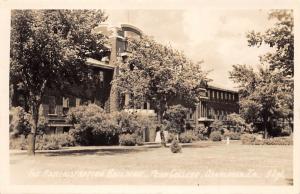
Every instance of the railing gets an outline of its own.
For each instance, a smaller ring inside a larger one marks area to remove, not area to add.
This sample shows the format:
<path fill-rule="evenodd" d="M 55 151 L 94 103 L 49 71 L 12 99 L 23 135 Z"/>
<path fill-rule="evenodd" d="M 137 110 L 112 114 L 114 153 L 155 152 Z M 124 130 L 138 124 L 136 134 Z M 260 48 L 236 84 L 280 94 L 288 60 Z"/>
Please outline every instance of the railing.
<path fill-rule="evenodd" d="M 131 113 L 135 112 L 136 113 L 145 115 L 154 116 L 156 115 L 155 111 L 151 109 L 125 109 L 123 110 Z"/>

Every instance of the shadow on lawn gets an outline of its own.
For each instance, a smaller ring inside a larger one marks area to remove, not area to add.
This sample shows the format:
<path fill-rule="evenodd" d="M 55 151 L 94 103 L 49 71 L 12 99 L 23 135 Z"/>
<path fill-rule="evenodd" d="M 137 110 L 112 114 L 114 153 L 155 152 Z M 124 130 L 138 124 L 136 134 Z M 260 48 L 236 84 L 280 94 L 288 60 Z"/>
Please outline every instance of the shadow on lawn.
<path fill-rule="evenodd" d="M 92 155 L 97 155 L 101 156 L 108 155 L 115 155 L 126 154 L 142 152 L 151 151 L 158 148 L 154 147 L 129 147 L 127 148 L 114 148 L 112 149 L 108 148 L 104 148 L 98 149 L 100 148 L 91 149 L 71 150 L 60 150 L 56 152 L 45 152 L 35 153 L 39 155 L 50 156 L 73 156 Z M 182 146 L 184 147 L 182 148 L 202 148 L 211 147 L 211 145 L 207 144 L 186 144 Z M 168 149 L 169 149 L 169 147 L 165 148 Z"/>
<path fill-rule="evenodd" d="M 101 156 L 108 155 L 114 155 L 119 154 L 117 155 L 124 154 L 134 153 L 148 151 L 153 148 L 130 148 L 126 149 L 122 148 L 116 148 L 112 149 L 92 149 L 74 150 L 61 150 L 58 152 L 47 152 L 35 153 L 39 155 L 50 156 L 74 156 L 93 155 L 97 155 Z"/>

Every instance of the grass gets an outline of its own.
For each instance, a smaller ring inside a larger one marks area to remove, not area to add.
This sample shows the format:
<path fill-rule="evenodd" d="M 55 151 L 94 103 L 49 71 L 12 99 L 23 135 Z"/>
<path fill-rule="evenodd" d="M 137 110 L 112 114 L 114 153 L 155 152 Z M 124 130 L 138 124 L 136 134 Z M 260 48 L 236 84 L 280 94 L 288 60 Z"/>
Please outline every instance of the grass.
<path fill-rule="evenodd" d="M 156 148 L 134 147 L 127 148 L 117 147 L 99 147 L 69 151 L 70 152 L 45 152 L 37 154 L 35 157 L 30 157 L 25 154 L 10 154 L 11 172 L 11 182 L 15 184 L 127 184 L 150 184 L 159 185 L 163 184 L 204 185 L 213 185 L 217 184 L 230 185 L 288 185 L 292 184 L 292 154 L 293 146 L 264 146 L 242 145 L 238 143 L 226 145 L 222 143 L 201 143 L 197 147 L 183 147 L 182 153 L 172 154 L 169 148 Z"/>

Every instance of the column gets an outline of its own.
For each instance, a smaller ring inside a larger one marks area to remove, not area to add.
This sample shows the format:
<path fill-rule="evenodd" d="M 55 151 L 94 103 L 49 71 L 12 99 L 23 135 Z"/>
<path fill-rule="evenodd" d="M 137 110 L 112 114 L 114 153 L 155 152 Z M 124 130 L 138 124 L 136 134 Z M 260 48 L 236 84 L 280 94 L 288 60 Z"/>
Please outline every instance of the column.
<path fill-rule="evenodd" d="M 202 117 L 201 109 L 202 103 L 200 100 L 198 107 L 199 114 L 199 118 Z"/>
<path fill-rule="evenodd" d="M 150 104 L 151 103 L 147 102 L 147 110 L 150 110 Z"/>
<path fill-rule="evenodd" d="M 199 126 L 198 125 L 198 119 L 199 117 L 198 112 L 199 104 L 196 105 L 195 116 L 195 127 Z"/>
<path fill-rule="evenodd" d="M 125 94 L 125 98 L 124 102 L 125 108 L 129 108 L 130 96 L 130 94 L 128 93 Z"/>

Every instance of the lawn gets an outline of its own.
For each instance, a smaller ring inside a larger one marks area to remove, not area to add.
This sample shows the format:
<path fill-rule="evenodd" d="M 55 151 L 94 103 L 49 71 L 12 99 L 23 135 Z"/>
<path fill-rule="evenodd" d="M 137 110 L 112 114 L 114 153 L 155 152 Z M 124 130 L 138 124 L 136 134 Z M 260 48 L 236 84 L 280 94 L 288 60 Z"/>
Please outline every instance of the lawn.
<path fill-rule="evenodd" d="M 30 157 L 23 153 L 10 153 L 11 183 L 14 184 L 147 184 L 158 185 L 162 184 L 205 185 L 213 185 L 217 184 L 228 185 L 288 185 L 292 184 L 292 162 L 293 146 L 274 146 L 266 145 L 262 146 L 242 145 L 238 142 L 227 145 L 223 143 L 214 143 L 204 142 L 192 147 L 184 147 L 181 153 L 175 154 L 171 153 L 169 148 L 129 147 L 122 147 L 118 146 L 108 147 L 86 147 L 75 148 L 66 151 L 37 153 L 35 157 Z"/>

